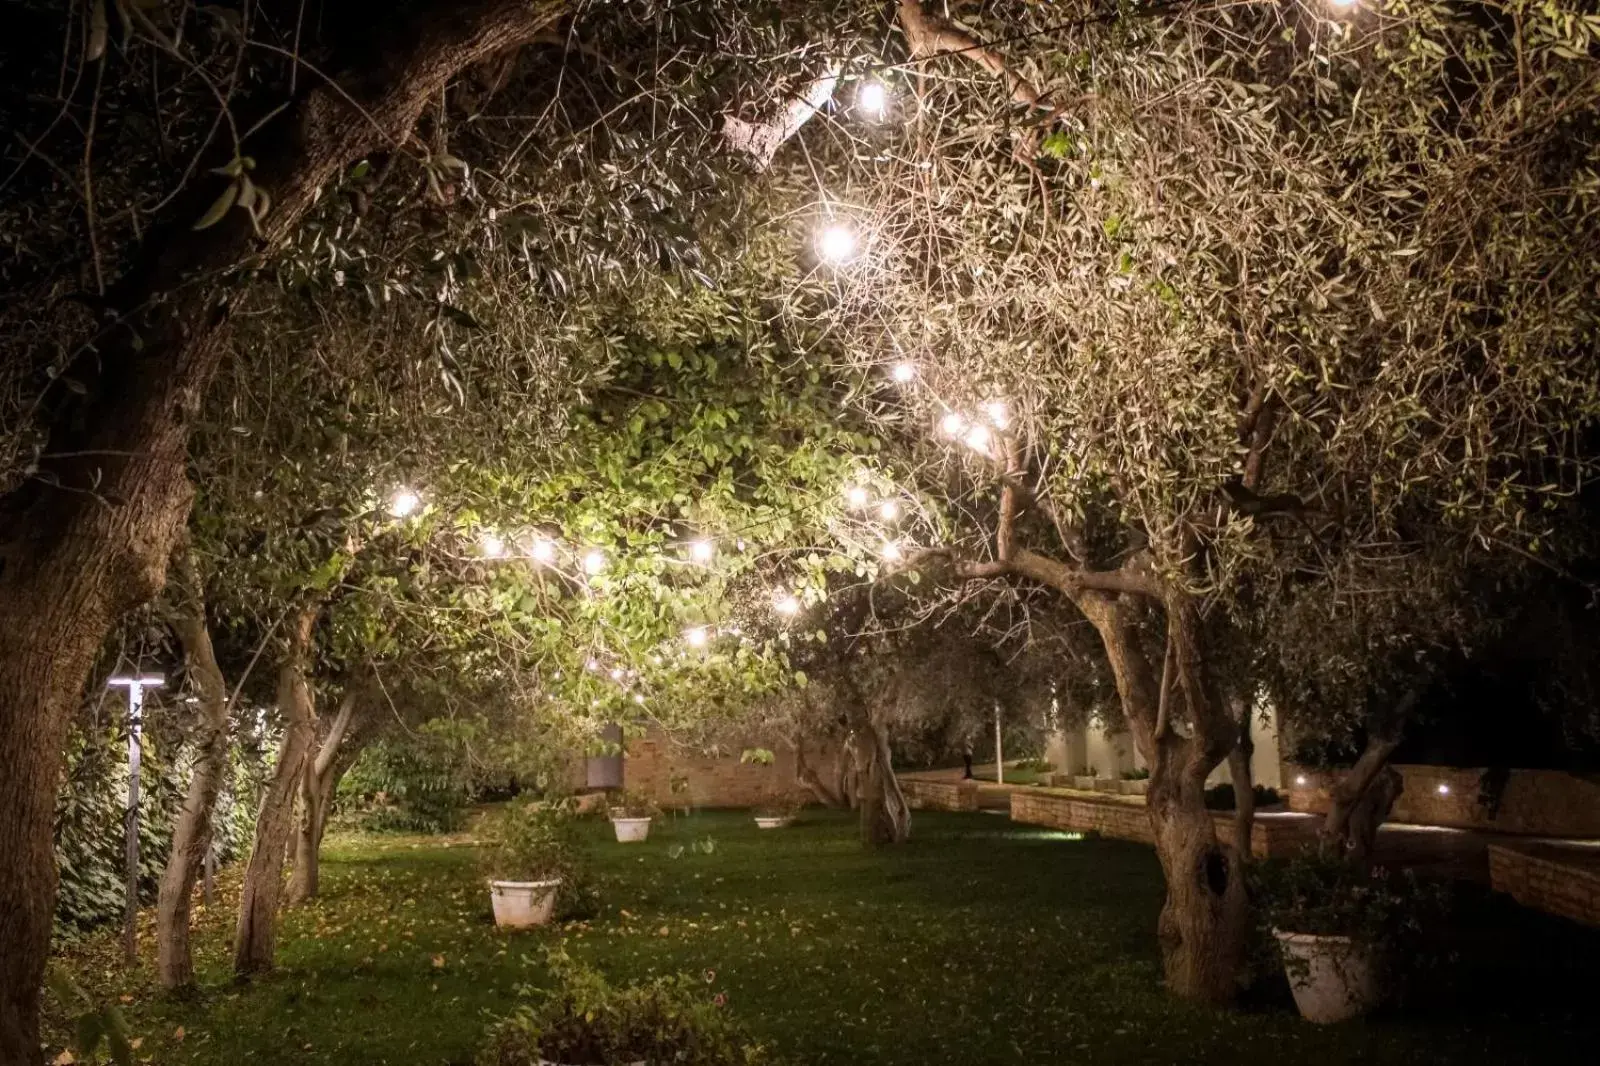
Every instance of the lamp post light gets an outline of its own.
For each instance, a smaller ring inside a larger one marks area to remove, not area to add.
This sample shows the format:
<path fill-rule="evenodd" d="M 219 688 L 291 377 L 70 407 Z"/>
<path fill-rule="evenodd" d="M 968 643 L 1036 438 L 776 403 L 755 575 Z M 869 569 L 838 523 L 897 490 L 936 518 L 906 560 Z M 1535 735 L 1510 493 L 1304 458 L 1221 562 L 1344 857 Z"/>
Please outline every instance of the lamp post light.
<path fill-rule="evenodd" d="M 131 964 L 135 960 L 137 948 L 136 923 L 138 904 L 139 849 L 138 844 L 139 812 L 139 788 L 141 753 L 141 714 L 145 689 L 163 687 L 164 679 L 161 675 L 140 674 L 129 676 L 114 676 L 107 681 L 110 687 L 125 687 L 128 692 L 128 779 L 125 814 L 126 893 L 124 929 L 124 951 L 126 960 Z"/>

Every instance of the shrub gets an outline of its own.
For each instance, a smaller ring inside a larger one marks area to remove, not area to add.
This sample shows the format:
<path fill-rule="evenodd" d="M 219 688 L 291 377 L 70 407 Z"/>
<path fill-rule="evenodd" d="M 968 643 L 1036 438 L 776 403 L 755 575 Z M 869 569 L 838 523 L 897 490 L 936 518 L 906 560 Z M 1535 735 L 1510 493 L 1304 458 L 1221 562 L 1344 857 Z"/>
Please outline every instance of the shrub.
<path fill-rule="evenodd" d="M 1233 785 L 1224 783 L 1208 788 L 1205 793 L 1205 806 L 1212 810 L 1234 810 L 1236 805 Z M 1282 797 L 1276 790 L 1265 786 L 1257 785 L 1252 790 L 1257 808 L 1269 807 L 1282 803 Z"/>
<path fill-rule="evenodd" d="M 491 878 L 520 881 L 560 878 L 556 910 L 558 917 L 569 919 L 591 916 L 597 912 L 598 890 L 593 882 L 575 818 L 575 804 L 571 799 L 540 802 L 522 798 L 511 802 L 487 822 L 485 834 L 486 843 L 485 862 Z"/>
<path fill-rule="evenodd" d="M 551 990 L 519 989 L 529 1001 L 493 1026 L 477 1060 L 479 1066 L 535 1066 L 547 1062 L 584 1066 L 610 1066 L 635 1062 L 683 1064 L 687 1066 L 748 1066 L 767 1061 L 763 1049 L 747 1038 L 722 1006 L 723 996 L 710 994 L 707 986 L 715 977 L 709 971 L 703 980 L 683 974 L 620 987 L 610 985 L 599 972 L 570 958 L 564 951 L 551 950 L 545 958 L 555 980 Z"/>
<path fill-rule="evenodd" d="M 633 791 L 621 791 L 608 796 L 608 807 L 610 818 L 646 818 L 656 816 L 659 812 L 659 807 L 649 795 Z"/>

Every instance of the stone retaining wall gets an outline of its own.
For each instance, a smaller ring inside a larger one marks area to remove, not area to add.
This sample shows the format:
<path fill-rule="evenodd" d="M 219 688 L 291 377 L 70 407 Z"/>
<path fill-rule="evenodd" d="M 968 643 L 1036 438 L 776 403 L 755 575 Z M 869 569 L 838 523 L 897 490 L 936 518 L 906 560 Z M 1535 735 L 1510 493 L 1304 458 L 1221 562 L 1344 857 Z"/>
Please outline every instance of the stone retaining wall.
<path fill-rule="evenodd" d="M 1491 844 L 1488 849 L 1491 886 L 1496 890 L 1507 893 L 1520 904 L 1600 928 L 1600 855 L 1562 854 L 1564 849 Z"/>
<path fill-rule="evenodd" d="M 1574 837 L 1600 837 L 1600 782 L 1556 770 L 1510 770 L 1499 795 L 1498 807 L 1493 810 L 1482 802 L 1486 770 L 1410 764 L 1396 766 L 1402 775 L 1405 787 L 1389 820 L 1405 824 L 1436 825 L 1516 834 Z M 1292 810 L 1325 813 L 1329 805 L 1329 790 L 1342 775 L 1297 769 L 1286 775 L 1290 783 L 1289 802 Z"/>
<path fill-rule="evenodd" d="M 909 804 L 915 809 L 928 809 L 952 811 L 976 811 L 978 807 L 978 784 L 974 781 L 943 781 L 902 778 L 900 784 Z"/>
<path fill-rule="evenodd" d="M 1011 795 L 1011 820 L 1070 831 L 1091 832 L 1104 836 L 1154 845 L 1154 834 L 1142 799 L 1103 799 L 1065 795 L 1039 790 L 1016 790 Z M 1315 823 L 1311 820 L 1258 815 L 1252 829 L 1251 850 L 1256 857 L 1282 856 L 1303 849 L 1314 841 Z M 1212 812 L 1219 836 L 1230 836 L 1234 830 L 1232 812 Z"/>

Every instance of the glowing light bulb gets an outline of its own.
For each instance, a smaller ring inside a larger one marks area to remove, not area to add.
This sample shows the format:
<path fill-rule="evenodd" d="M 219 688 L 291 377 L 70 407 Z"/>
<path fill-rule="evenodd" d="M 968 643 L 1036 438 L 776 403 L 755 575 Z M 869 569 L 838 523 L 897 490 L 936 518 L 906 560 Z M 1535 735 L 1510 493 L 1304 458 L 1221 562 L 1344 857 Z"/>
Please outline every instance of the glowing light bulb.
<path fill-rule="evenodd" d="M 709 563 L 715 555 L 715 548 L 712 542 L 708 540 L 696 540 L 691 546 L 690 550 L 691 558 L 697 563 Z"/>
<path fill-rule="evenodd" d="M 857 107 L 872 118 L 881 118 L 886 113 L 888 98 L 887 89 L 881 82 L 874 80 L 867 80 L 860 85 L 857 95 Z"/>
<path fill-rule="evenodd" d="M 1008 428 L 1010 423 L 1010 413 L 1008 405 L 1003 401 L 990 401 L 984 405 L 984 411 L 992 425 L 998 429 L 1004 430 Z"/>
<path fill-rule="evenodd" d="M 816 242 L 817 253 L 824 261 L 836 264 L 846 263 L 855 257 L 857 250 L 857 238 L 853 231 L 845 225 L 836 223 L 827 226 L 818 234 Z"/>
<path fill-rule="evenodd" d="M 777 597 L 774 604 L 774 610 L 780 615 L 786 617 L 793 617 L 800 613 L 802 606 L 798 598 L 789 594 L 784 594 Z"/>
<path fill-rule="evenodd" d="M 586 665 L 589 670 L 596 672 L 600 672 L 601 666 L 598 660 L 592 658 L 588 660 Z"/>
<path fill-rule="evenodd" d="M 421 502 L 420 496 L 415 492 L 407 488 L 401 488 L 394 493 L 390 500 L 388 510 L 391 517 L 402 518 L 409 516 L 417 510 Z"/>
<path fill-rule="evenodd" d="M 917 372 L 915 366 L 908 362 L 902 362 L 895 365 L 891 372 L 892 379 L 897 383 L 906 384 L 915 379 Z"/>
<path fill-rule="evenodd" d="M 1304 775 L 1296 775 L 1295 782 L 1296 786 L 1303 787 L 1308 784 L 1308 778 Z"/>
<path fill-rule="evenodd" d="M 848 486 L 845 492 L 847 503 L 854 508 L 863 508 L 869 503 L 870 495 L 866 488 L 858 485 Z"/>
<path fill-rule="evenodd" d="M 611 679 L 620 681 L 624 675 L 624 671 L 619 668 L 613 668 L 610 672 Z"/>
<path fill-rule="evenodd" d="M 1355 6 L 1358 0 L 1328 0 L 1332 5 L 1339 8 L 1343 8 L 1347 9 Z"/>
<path fill-rule="evenodd" d="M 531 549 L 531 557 L 539 563 L 546 564 L 553 562 L 556 556 L 556 547 L 553 541 L 547 538 L 539 537 L 533 543 Z"/>
<path fill-rule="evenodd" d="M 895 562 L 903 559 L 903 550 L 897 542 L 893 541 L 885 541 L 880 550 L 880 554 L 883 560 L 887 562 Z"/>
<path fill-rule="evenodd" d="M 702 648 L 706 646 L 709 640 L 709 633 L 705 627 L 692 627 L 685 632 L 684 636 L 687 643 L 693 648 Z"/>
<path fill-rule="evenodd" d="M 603 552 L 598 549 L 593 549 L 584 556 L 583 563 L 586 574 L 595 575 L 600 573 L 606 568 L 607 562 L 606 557 Z"/>
<path fill-rule="evenodd" d="M 943 417 L 940 424 L 941 431 L 952 437 L 960 437 L 967 429 L 968 423 L 965 417 L 956 412 L 950 412 Z"/>
<path fill-rule="evenodd" d="M 982 454 L 987 454 L 992 440 L 992 434 L 988 427 L 980 425 L 973 425 L 964 438 L 966 444 L 974 450 Z"/>
<path fill-rule="evenodd" d="M 900 511 L 899 504 L 893 500 L 885 500 L 880 506 L 879 511 L 880 517 L 885 521 L 894 521 L 899 515 Z"/>
<path fill-rule="evenodd" d="M 656 654 L 652 654 L 649 659 L 653 665 L 660 665 L 663 661 L 660 655 Z"/>
<path fill-rule="evenodd" d="M 633 699 L 634 704 L 642 705 L 645 701 L 644 695 L 635 693 Z"/>
<path fill-rule="evenodd" d="M 1437 787 L 1437 792 L 1441 795 L 1449 795 L 1451 790 L 1449 785 L 1445 783 L 1440 783 Z"/>
<path fill-rule="evenodd" d="M 487 558 L 499 558 L 505 555 L 506 549 L 504 539 L 492 533 L 485 533 L 480 536 L 479 542 L 481 554 Z"/>

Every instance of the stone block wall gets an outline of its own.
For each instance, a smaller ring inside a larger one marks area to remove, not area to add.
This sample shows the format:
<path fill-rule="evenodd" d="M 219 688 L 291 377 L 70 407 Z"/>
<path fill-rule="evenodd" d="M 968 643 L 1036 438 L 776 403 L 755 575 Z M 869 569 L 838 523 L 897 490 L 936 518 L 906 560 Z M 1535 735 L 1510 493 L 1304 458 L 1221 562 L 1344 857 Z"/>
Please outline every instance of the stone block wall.
<path fill-rule="evenodd" d="M 1600 928 L 1600 854 L 1563 853 L 1564 849 L 1493 844 L 1488 847 L 1491 886 L 1496 890 L 1507 893 L 1520 904 Z"/>
<path fill-rule="evenodd" d="M 1070 831 L 1093 832 L 1103 836 L 1154 845 L 1154 836 L 1148 814 L 1141 798 L 1106 799 L 1066 796 L 1038 790 L 1022 789 L 1011 793 L 1011 820 Z M 1307 847 L 1314 841 L 1315 823 L 1306 819 L 1258 815 L 1252 828 L 1251 851 L 1256 857 L 1283 856 Z M 1233 831 L 1232 812 L 1213 812 L 1219 838 L 1230 838 Z"/>
<path fill-rule="evenodd" d="M 1390 820 L 1405 824 L 1437 825 L 1526 835 L 1600 837 L 1600 783 L 1560 771 L 1538 770 L 1510 770 L 1495 816 L 1479 801 L 1484 769 L 1397 764 L 1405 787 Z M 1291 769 L 1289 803 L 1292 810 L 1321 814 L 1329 808 L 1329 789 L 1339 780 L 1339 774 Z"/>
<path fill-rule="evenodd" d="M 627 740 L 622 773 L 624 788 L 646 794 L 665 807 L 754 807 L 780 793 L 793 793 L 810 798 L 810 794 L 796 780 L 796 753 L 791 746 L 758 740 L 721 743 L 712 751 L 675 742 L 664 733 L 654 730 Z M 740 761 L 743 750 L 761 746 L 774 752 L 775 760 L 767 765 Z M 807 758 L 809 764 L 831 763 L 837 752 L 815 752 L 808 745 Z"/>
<path fill-rule="evenodd" d="M 901 786 L 909 804 L 915 809 L 927 809 L 953 811 L 976 811 L 978 807 L 978 784 L 974 781 L 941 781 L 917 779 L 901 779 Z"/>

